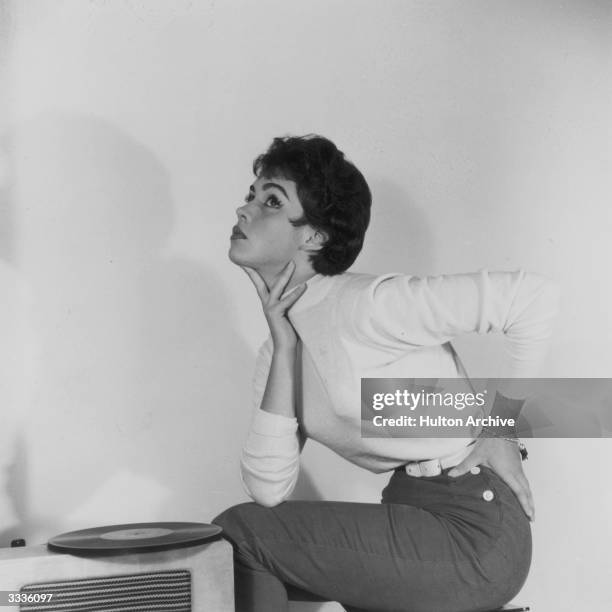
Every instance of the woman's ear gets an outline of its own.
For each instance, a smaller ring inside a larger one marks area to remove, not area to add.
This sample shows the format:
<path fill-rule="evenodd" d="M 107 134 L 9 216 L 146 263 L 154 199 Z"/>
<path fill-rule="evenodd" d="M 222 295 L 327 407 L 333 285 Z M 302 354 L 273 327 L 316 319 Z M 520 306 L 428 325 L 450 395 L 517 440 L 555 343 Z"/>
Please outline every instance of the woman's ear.
<path fill-rule="evenodd" d="M 305 239 L 302 246 L 302 249 L 309 252 L 315 252 L 320 250 L 325 244 L 328 238 L 327 234 L 320 230 L 316 230 L 311 228 Z"/>

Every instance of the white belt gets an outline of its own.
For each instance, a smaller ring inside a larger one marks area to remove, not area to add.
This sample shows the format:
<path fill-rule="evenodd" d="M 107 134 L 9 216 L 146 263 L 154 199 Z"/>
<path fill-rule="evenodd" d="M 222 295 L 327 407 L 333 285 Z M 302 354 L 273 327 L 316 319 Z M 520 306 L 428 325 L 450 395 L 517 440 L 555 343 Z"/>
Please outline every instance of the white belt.
<path fill-rule="evenodd" d="M 440 475 L 444 469 L 452 468 L 460 463 L 470 454 L 473 449 L 472 443 L 456 453 L 440 458 L 416 462 L 411 462 L 402 466 L 410 476 L 419 477 L 431 477 Z"/>

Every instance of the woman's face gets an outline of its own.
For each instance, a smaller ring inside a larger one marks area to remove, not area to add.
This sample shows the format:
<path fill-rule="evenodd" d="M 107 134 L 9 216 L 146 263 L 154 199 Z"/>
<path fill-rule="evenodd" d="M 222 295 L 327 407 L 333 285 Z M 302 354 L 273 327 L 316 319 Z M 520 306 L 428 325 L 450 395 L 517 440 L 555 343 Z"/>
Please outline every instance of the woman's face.
<path fill-rule="evenodd" d="M 303 209 L 298 197 L 296 182 L 282 178 L 262 176 L 258 178 L 250 188 L 244 204 L 237 209 L 238 223 L 233 229 L 229 254 L 230 260 L 237 264 L 253 268 L 261 272 L 266 271 L 275 272 L 297 256 L 303 242 L 308 226 L 295 227 L 289 222 L 300 219 L 303 215 Z"/>

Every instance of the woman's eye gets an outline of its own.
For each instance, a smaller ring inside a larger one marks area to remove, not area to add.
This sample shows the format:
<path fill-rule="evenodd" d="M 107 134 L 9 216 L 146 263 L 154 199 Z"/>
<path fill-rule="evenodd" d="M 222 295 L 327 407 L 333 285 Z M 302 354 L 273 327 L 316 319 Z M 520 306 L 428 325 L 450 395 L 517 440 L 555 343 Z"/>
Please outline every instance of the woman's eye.
<path fill-rule="evenodd" d="M 265 202 L 266 206 L 274 208 L 278 208 L 282 205 L 280 201 L 276 196 L 272 195 L 267 198 Z"/>

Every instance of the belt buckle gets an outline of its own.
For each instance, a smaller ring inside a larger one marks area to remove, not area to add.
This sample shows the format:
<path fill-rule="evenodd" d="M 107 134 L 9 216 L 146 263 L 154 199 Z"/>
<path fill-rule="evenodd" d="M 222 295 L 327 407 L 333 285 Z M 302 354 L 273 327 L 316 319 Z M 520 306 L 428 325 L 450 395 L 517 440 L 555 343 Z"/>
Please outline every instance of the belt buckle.
<path fill-rule="evenodd" d="M 434 459 L 418 462 L 413 462 L 406 464 L 405 471 L 410 475 L 416 477 L 432 477 L 440 475 L 442 472 L 442 466 L 439 459 Z"/>

